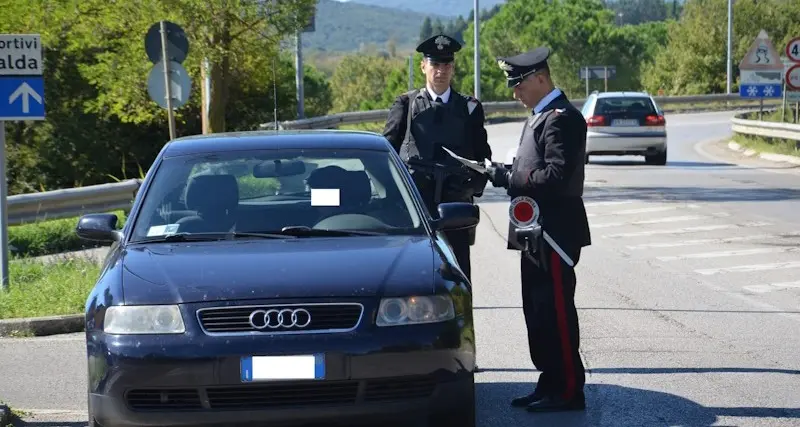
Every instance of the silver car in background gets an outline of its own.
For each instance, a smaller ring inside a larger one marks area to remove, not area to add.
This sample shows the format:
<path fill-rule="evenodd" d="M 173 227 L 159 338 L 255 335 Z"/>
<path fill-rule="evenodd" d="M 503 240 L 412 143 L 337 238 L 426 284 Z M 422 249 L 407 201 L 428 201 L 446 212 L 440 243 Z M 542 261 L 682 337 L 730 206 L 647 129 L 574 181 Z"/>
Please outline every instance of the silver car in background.
<path fill-rule="evenodd" d="M 629 155 L 644 156 L 647 164 L 656 165 L 665 165 L 667 161 L 667 141 L 666 122 L 663 114 L 650 94 L 640 92 L 594 92 L 586 100 L 581 110 L 587 122 L 587 142 L 585 163 L 589 163 L 589 155 Z"/>

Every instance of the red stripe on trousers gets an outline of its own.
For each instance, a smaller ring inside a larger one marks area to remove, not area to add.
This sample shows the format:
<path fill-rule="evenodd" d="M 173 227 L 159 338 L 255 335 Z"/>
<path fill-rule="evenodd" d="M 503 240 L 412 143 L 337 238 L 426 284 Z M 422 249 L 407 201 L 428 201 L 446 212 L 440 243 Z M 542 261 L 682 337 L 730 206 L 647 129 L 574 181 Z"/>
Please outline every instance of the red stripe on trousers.
<path fill-rule="evenodd" d="M 566 386 L 563 397 L 567 400 L 571 399 L 574 395 L 575 387 L 575 380 L 570 338 L 567 322 L 562 269 L 560 256 L 556 253 L 552 251 L 551 256 L 551 267 L 554 284 L 555 307 L 559 334 L 561 339 L 562 361 L 566 382 Z"/>

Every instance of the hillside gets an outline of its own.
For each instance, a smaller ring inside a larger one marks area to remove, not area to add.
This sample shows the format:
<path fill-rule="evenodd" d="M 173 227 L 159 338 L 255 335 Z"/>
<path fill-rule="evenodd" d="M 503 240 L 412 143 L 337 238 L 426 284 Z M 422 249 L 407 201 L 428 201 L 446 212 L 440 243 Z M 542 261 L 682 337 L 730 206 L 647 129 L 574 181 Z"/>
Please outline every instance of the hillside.
<path fill-rule="evenodd" d="M 389 40 L 393 38 L 397 49 L 401 51 L 412 49 L 417 45 L 421 26 L 427 14 L 379 6 L 331 0 L 319 0 L 316 17 L 315 32 L 302 34 L 304 50 L 334 52 L 356 51 L 371 44 L 380 49 L 385 49 Z M 376 0 L 375 3 L 391 3 L 395 0 Z M 444 16 L 431 15 L 432 18 L 440 17 L 444 21 L 452 19 Z"/>
<path fill-rule="evenodd" d="M 359 3 L 367 5 L 381 6 L 389 8 L 412 11 L 424 14 L 448 16 L 454 18 L 460 15 L 465 18 L 469 15 L 473 8 L 474 0 L 368 0 L 343 0 L 349 3 Z M 505 3 L 505 0 L 479 0 L 479 9 L 489 9 L 498 4 Z"/>

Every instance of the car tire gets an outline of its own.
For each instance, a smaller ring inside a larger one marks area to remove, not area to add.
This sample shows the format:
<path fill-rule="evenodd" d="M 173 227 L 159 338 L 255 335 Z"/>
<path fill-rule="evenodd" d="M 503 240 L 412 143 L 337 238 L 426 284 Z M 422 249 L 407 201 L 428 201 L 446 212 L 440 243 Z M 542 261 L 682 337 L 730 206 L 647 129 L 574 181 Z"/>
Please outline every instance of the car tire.
<path fill-rule="evenodd" d="M 662 166 L 667 164 L 667 150 L 665 149 L 664 151 L 652 156 L 645 156 L 645 160 L 646 164 L 653 165 L 662 165 Z"/>
<path fill-rule="evenodd" d="M 476 403 L 475 392 L 474 375 L 471 375 L 469 382 L 469 390 L 465 390 L 465 398 L 460 395 L 458 404 L 459 410 L 439 414 L 430 421 L 429 427 L 476 427 Z"/>

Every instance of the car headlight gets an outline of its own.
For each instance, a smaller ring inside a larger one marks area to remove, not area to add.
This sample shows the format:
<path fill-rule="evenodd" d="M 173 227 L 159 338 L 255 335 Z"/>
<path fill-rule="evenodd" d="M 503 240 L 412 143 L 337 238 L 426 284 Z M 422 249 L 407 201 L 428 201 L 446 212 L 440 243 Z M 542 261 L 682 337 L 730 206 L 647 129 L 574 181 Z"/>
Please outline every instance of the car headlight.
<path fill-rule="evenodd" d="M 376 322 L 378 326 L 391 326 L 430 323 L 445 321 L 453 319 L 455 315 L 454 305 L 452 300 L 449 296 L 443 295 L 434 295 L 432 296 L 419 296 L 386 298 L 382 299 L 380 303 Z"/>
<path fill-rule="evenodd" d="M 111 334 L 181 334 L 185 332 L 185 327 L 179 307 L 175 305 L 157 305 L 153 306 L 110 306 L 105 313 L 103 332 Z"/>

